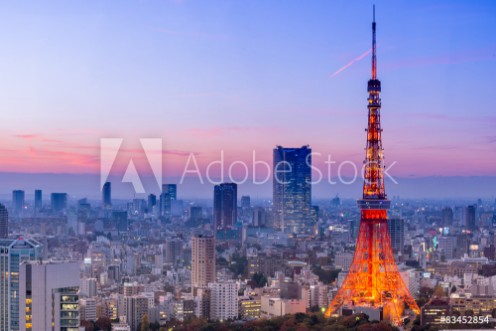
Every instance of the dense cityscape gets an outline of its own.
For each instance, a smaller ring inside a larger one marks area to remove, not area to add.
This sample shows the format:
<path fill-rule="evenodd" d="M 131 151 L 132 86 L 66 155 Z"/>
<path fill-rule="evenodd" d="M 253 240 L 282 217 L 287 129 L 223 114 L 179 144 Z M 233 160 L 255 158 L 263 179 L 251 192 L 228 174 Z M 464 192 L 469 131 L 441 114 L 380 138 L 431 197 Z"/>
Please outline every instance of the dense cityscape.
<path fill-rule="evenodd" d="M 368 99 L 362 117 L 367 119 L 364 159 L 361 174 L 355 173 L 361 183 L 355 199 L 341 196 L 338 187 L 331 187 L 322 199 L 312 191 L 324 176 L 312 161 L 317 152 L 306 142 L 290 145 L 282 143 L 271 148 L 272 160 L 265 162 L 272 186 L 270 195 L 245 193 L 249 167 L 241 160 L 235 161 L 216 183 L 206 173 L 206 181 L 199 177 L 202 186 L 209 189 L 209 198 L 192 198 L 195 190 L 179 181 L 162 176 L 162 142 L 152 138 L 139 138 L 150 178 L 157 181 L 158 193 L 145 189 L 142 180 L 145 176 L 136 167 L 132 156 L 122 174 L 115 174 L 122 140 L 102 138 L 100 149 L 100 198 L 82 196 L 80 192 L 53 191 L 48 182 L 34 189 L 21 186 L 9 187 L 11 198 L 1 199 L 0 208 L 0 331 L 55 331 L 292 330 L 296 331 L 315 330 L 397 330 L 496 329 L 496 200 L 486 195 L 462 198 L 403 198 L 387 185 L 396 181 L 389 173 L 384 158 L 382 122 L 390 114 L 381 112 L 382 90 L 377 60 L 375 4 L 372 19 L 372 45 L 370 50 L 332 75 L 336 75 L 364 57 L 372 58 L 367 87 Z M 234 164 L 247 169 L 246 178 L 238 181 L 230 175 Z M 120 189 L 124 182 L 135 194 L 125 195 Z M 199 168 L 194 153 L 189 153 L 188 164 L 192 159 L 198 174 Z M 253 164 L 253 180 L 256 185 L 256 168 Z M 351 184 L 340 176 L 338 172 L 342 184 Z"/>
<path fill-rule="evenodd" d="M 89 330 L 139 330 L 145 322 L 153 330 L 198 320 L 243 323 L 301 313 L 321 315 L 342 283 L 352 262 L 359 221 L 359 211 L 354 200 L 341 200 L 337 195 L 326 200 L 310 201 L 311 185 L 304 185 L 309 169 L 302 160 L 310 148 L 275 148 L 275 155 L 285 154 L 283 158 L 302 171 L 286 179 L 292 183 L 282 192 L 275 186 L 273 200 L 254 200 L 247 196 L 238 197 L 238 186 L 232 182 L 213 187 L 213 202 L 181 200 L 181 192 L 175 184 L 164 184 L 160 197 L 150 194 L 147 199 L 112 200 L 111 183 L 104 184 L 101 202 L 82 199 L 73 202 L 66 193 L 49 193 L 48 200 L 41 189 L 35 192 L 13 191 L 12 200 L 1 207 L 0 232 L 3 238 L 1 242 L 1 264 L 2 284 L 1 324 L 4 330 L 29 330 L 36 324 L 45 325 L 47 330 L 52 323 L 60 330 L 77 330 L 80 324 Z M 392 200 L 388 225 L 395 257 L 402 278 L 421 309 L 420 316 L 405 316 L 406 324 L 418 331 L 443 324 L 446 316 L 480 316 L 492 323 L 496 310 L 496 287 L 495 200 L 453 201 L 404 200 L 397 197 Z M 369 321 L 381 319 L 370 312 Z M 359 313 L 351 310 L 342 314 Z"/>

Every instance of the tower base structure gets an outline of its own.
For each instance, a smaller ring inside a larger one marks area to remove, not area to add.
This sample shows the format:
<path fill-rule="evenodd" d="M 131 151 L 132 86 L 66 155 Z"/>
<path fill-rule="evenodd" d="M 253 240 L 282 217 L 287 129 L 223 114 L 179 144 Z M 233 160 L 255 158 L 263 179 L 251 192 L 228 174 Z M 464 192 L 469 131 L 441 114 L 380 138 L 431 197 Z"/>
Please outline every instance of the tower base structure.
<path fill-rule="evenodd" d="M 361 209 L 361 219 L 354 257 L 348 273 L 343 283 L 326 311 L 325 316 L 329 317 L 343 307 L 351 308 L 356 307 L 366 307 L 382 309 L 383 319 L 391 321 L 394 325 L 401 325 L 406 303 L 415 314 L 419 314 L 420 310 L 401 277 L 394 259 L 387 222 L 387 209 Z M 359 205 L 364 203 L 359 200 Z"/>

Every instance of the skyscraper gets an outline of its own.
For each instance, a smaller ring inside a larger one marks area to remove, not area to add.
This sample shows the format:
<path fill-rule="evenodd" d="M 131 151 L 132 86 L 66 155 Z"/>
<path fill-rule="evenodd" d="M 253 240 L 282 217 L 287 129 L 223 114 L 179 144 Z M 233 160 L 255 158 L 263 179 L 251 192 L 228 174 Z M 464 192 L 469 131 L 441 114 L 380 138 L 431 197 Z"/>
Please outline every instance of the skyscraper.
<path fill-rule="evenodd" d="M 119 235 L 124 234 L 128 232 L 129 224 L 128 219 L 128 215 L 127 211 L 113 211 L 112 214 L 113 221 L 117 229 Z"/>
<path fill-rule="evenodd" d="M 265 227 L 267 223 L 267 214 L 265 208 L 261 207 L 255 207 L 253 210 L 253 221 L 252 225 L 256 227 Z"/>
<path fill-rule="evenodd" d="M 85 297 L 91 297 L 89 298 L 96 296 L 97 292 L 97 279 L 95 278 L 84 278 L 80 280 L 80 296 Z"/>
<path fill-rule="evenodd" d="M 15 212 L 19 212 L 24 208 L 25 204 L 25 192 L 22 190 L 14 190 L 12 194 L 13 208 Z"/>
<path fill-rule="evenodd" d="M 19 327 L 21 331 L 37 330 L 75 331 L 79 329 L 79 294 L 78 296 L 80 274 L 79 267 L 79 263 L 60 263 L 33 261 L 21 263 L 19 277 L 19 296 L 20 312 L 25 312 L 20 315 Z"/>
<path fill-rule="evenodd" d="M 192 288 L 203 287 L 207 287 L 209 283 L 216 281 L 215 238 L 214 236 L 206 235 L 194 235 L 192 238 L 192 262 L 191 260 L 192 269 L 191 278 Z"/>
<path fill-rule="evenodd" d="M 35 211 L 40 211 L 42 208 L 42 190 L 38 189 L 36 190 L 35 191 L 35 203 L 34 205 Z"/>
<path fill-rule="evenodd" d="M 177 185 L 175 184 L 163 184 L 162 187 L 162 193 L 166 193 L 169 194 L 171 199 L 173 200 L 177 200 Z"/>
<path fill-rule="evenodd" d="M 307 145 L 300 148 L 285 148 L 281 146 L 277 146 L 273 151 L 273 197 L 274 219 L 275 224 L 285 232 L 298 234 L 310 231 L 308 224 L 311 219 L 311 149 Z"/>
<path fill-rule="evenodd" d="M 167 239 L 165 243 L 165 253 L 164 262 L 176 265 L 177 262 L 181 257 L 183 247 L 183 243 L 180 239 L 176 238 L 172 239 Z"/>
<path fill-rule="evenodd" d="M 395 253 L 404 251 L 403 250 L 404 244 L 404 220 L 400 218 L 393 218 L 388 221 L 388 228 L 390 235 L 392 248 Z"/>
<path fill-rule="evenodd" d="M 442 225 L 443 227 L 452 226 L 453 220 L 453 210 L 449 207 L 444 207 L 442 211 Z"/>
<path fill-rule="evenodd" d="M 149 213 L 151 213 L 153 211 L 153 207 L 156 206 L 157 202 L 157 198 L 156 195 L 152 194 L 150 194 L 148 195 L 147 204 L 147 208 Z"/>
<path fill-rule="evenodd" d="M 121 296 L 119 299 L 119 309 L 123 314 L 119 316 L 126 316 L 126 321 L 129 325 L 131 330 L 138 330 L 138 325 L 141 323 L 142 317 L 148 313 L 148 298 L 144 296 L 140 295 L 135 295 L 131 296 Z"/>
<path fill-rule="evenodd" d="M 0 239 L 3 239 L 8 237 L 8 212 L 6 208 L 3 204 L 0 204 Z"/>
<path fill-rule="evenodd" d="M 42 255 L 42 247 L 39 243 L 32 239 L 18 239 L 14 240 L 0 239 L 0 330 L 19 331 L 19 322 L 21 317 L 24 317 L 25 311 L 19 312 L 20 303 L 19 300 L 20 287 L 19 280 L 20 264 L 25 261 L 38 260 Z"/>
<path fill-rule="evenodd" d="M 233 183 L 223 183 L 214 187 L 214 223 L 217 230 L 224 230 L 233 228 L 237 221 L 237 184 Z"/>
<path fill-rule="evenodd" d="M 111 197 L 111 183 L 109 182 L 105 182 L 103 186 L 102 193 L 102 204 L 103 208 L 109 208 L 112 206 Z"/>
<path fill-rule="evenodd" d="M 466 223 L 466 226 L 468 230 L 473 231 L 476 229 L 476 205 L 468 205 L 466 209 L 465 219 Z"/>
<path fill-rule="evenodd" d="M 52 193 L 51 196 L 51 206 L 52 212 L 59 212 L 67 208 L 67 193 Z"/>
<path fill-rule="evenodd" d="M 163 184 L 162 187 L 162 191 L 160 197 L 160 212 L 161 216 L 168 218 L 171 216 L 172 201 L 177 200 L 177 185 L 175 184 Z"/>

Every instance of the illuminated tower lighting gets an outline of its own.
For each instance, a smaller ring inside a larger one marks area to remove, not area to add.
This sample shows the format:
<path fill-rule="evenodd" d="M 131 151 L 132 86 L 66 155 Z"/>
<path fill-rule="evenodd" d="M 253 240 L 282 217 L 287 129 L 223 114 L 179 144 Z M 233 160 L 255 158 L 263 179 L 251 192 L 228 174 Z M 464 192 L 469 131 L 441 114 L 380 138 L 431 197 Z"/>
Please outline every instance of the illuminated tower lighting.
<path fill-rule="evenodd" d="M 329 317 L 334 314 L 342 307 L 366 307 L 383 309 L 383 318 L 390 321 L 396 325 L 401 325 L 405 304 L 415 313 L 419 314 L 420 310 L 401 277 L 394 259 L 388 227 L 387 211 L 390 206 L 390 202 L 386 197 L 384 182 L 383 148 L 382 147 L 380 117 L 381 101 L 380 96 L 381 84 L 377 77 L 376 39 L 375 6 L 372 27 L 372 77 L 368 82 L 368 120 L 366 154 L 364 165 L 364 175 L 363 198 L 357 202 L 361 213 L 359 232 L 356 243 L 356 250 L 348 273 L 343 283 L 326 311 L 325 316 Z"/>

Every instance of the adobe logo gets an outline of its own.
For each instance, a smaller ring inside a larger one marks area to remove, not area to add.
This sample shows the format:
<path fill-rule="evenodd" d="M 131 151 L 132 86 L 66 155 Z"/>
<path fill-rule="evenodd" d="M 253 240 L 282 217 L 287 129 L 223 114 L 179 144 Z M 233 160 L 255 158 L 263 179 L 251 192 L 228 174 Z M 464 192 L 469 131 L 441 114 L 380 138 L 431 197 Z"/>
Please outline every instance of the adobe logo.
<path fill-rule="evenodd" d="M 100 189 L 102 189 L 110 174 L 113 165 L 121 149 L 123 138 L 102 138 L 100 141 Z M 140 138 L 140 142 L 142 150 L 151 169 L 155 180 L 160 188 L 162 181 L 162 138 Z M 122 183 L 131 183 L 136 193 L 146 193 L 146 192 L 132 157 L 131 158 L 122 177 Z"/>

